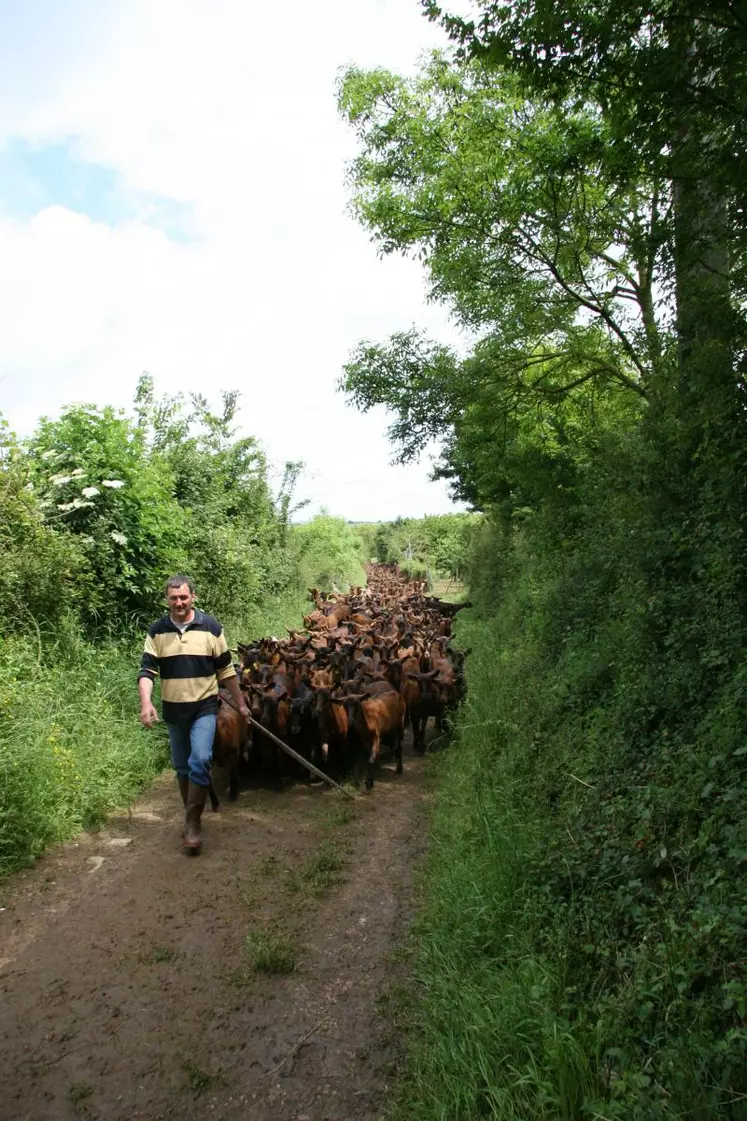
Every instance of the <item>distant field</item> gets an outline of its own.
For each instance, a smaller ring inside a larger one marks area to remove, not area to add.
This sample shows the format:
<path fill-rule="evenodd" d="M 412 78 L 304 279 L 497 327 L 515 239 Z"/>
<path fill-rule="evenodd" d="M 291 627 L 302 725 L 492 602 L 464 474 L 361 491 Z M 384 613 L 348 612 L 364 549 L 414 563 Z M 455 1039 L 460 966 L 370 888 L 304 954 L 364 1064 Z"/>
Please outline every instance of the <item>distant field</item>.
<path fill-rule="evenodd" d="M 468 591 L 466 585 L 454 579 L 441 579 L 434 581 L 432 595 L 447 602 L 451 602 L 456 603 L 466 599 Z"/>

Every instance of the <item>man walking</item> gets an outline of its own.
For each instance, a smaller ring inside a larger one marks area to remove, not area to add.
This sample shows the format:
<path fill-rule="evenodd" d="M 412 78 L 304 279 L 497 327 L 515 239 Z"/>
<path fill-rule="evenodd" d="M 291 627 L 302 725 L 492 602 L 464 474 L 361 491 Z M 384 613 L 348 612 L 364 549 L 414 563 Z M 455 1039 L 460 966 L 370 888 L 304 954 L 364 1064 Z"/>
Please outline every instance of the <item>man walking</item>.
<path fill-rule="evenodd" d="M 152 698 L 155 677 L 161 678 L 163 718 L 168 727 L 172 760 L 186 812 L 184 847 L 189 852 L 198 853 L 201 846 L 201 819 L 211 775 L 212 752 L 219 704 L 219 685 L 228 689 L 240 714 L 247 720 L 249 711 L 239 687 L 221 624 L 214 618 L 194 608 L 194 586 L 187 576 L 179 574 L 167 580 L 165 591 L 169 611 L 149 628 L 138 678 L 141 705 L 140 720 L 148 729 L 159 720 Z"/>

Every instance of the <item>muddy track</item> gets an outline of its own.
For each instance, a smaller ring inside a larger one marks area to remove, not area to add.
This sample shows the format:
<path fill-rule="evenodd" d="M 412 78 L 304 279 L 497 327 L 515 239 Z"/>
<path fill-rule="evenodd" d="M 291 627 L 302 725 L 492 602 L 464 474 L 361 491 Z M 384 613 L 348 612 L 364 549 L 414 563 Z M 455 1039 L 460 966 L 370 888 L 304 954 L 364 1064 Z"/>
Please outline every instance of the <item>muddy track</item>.
<path fill-rule="evenodd" d="M 423 765 L 406 750 L 405 775 L 396 777 L 392 765 L 378 766 L 375 793 L 345 804 L 337 792 L 298 784 L 280 793 L 262 789 L 242 790 L 239 802 L 205 818 L 203 855 L 186 858 L 180 848 L 181 811 L 173 777 L 164 775 L 126 816 L 110 820 L 106 830 L 57 849 L 0 889 L 0 1062 L 2 1121 L 58 1121 L 80 1117 L 103 1121 L 153 1121 L 216 1116 L 223 1121 L 364 1121 L 383 1117 L 397 1065 L 398 1043 L 382 1010 L 383 997 L 403 979 L 402 948 L 411 914 L 413 872 L 423 850 Z M 274 932 L 296 955 L 296 969 L 286 974 L 253 972 L 247 948 L 247 932 Z"/>

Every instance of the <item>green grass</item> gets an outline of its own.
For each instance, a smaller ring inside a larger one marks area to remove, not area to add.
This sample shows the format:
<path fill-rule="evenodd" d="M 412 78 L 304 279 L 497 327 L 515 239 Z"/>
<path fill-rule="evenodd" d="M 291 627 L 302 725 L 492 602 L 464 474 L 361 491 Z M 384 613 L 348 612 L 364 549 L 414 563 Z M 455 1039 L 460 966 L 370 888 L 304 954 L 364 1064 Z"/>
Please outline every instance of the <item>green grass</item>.
<path fill-rule="evenodd" d="M 466 601 L 468 597 L 468 590 L 466 586 L 458 580 L 447 578 L 438 578 L 434 583 L 430 594 L 440 599 L 444 602 L 457 604 Z"/>
<path fill-rule="evenodd" d="M 286 637 L 286 628 L 293 628 L 302 626 L 302 616 L 313 608 L 306 589 L 291 590 L 280 596 L 268 597 L 260 604 L 247 605 L 242 612 L 233 617 L 227 617 L 222 619 L 228 644 L 235 651 L 237 642 L 246 643 L 271 635 L 278 637 Z"/>
<path fill-rule="evenodd" d="M 321 897 L 328 889 L 341 881 L 346 858 L 345 852 L 341 845 L 325 838 L 320 845 L 318 850 L 307 859 L 298 872 L 292 872 L 289 877 L 289 887 L 315 898 Z"/>
<path fill-rule="evenodd" d="M 348 800 L 341 800 L 336 804 L 323 814 L 322 821 L 323 827 L 332 830 L 342 828 L 355 820 L 356 812 L 354 803 Z"/>
<path fill-rule="evenodd" d="M 277 929 L 259 928 L 248 931 L 246 938 L 246 947 L 251 969 L 255 972 L 274 974 L 286 974 L 294 971 L 297 963 L 296 952 L 289 935 Z"/>

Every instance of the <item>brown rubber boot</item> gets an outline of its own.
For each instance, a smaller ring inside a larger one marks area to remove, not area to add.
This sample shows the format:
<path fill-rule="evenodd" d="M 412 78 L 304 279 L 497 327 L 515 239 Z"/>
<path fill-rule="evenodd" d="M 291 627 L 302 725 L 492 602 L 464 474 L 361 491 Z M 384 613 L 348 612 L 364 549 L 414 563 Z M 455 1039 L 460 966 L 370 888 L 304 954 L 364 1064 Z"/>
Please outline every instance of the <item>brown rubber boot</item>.
<path fill-rule="evenodd" d="M 201 818 L 207 795 L 207 787 L 197 785 L 189 781 L 186 806 L 185 829 L 183 841 L 184 846 L 187 850 L 196 854 L 201 850 Z"/>
<path fill-rule="evenodd" d="M 186 810 L 189 785 L 189 780 L 187 776 L 177 776 L 179 789 L 185 810 Z"/>

